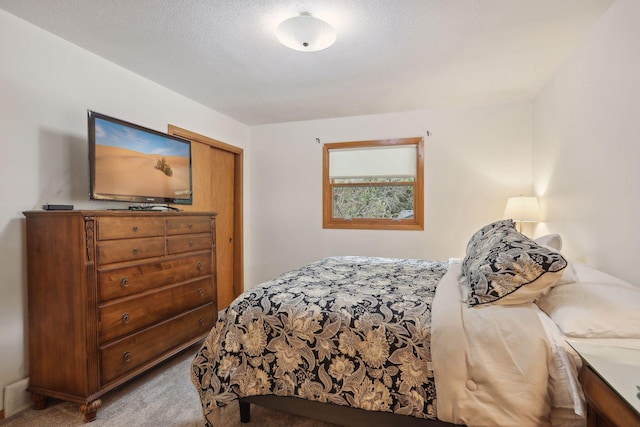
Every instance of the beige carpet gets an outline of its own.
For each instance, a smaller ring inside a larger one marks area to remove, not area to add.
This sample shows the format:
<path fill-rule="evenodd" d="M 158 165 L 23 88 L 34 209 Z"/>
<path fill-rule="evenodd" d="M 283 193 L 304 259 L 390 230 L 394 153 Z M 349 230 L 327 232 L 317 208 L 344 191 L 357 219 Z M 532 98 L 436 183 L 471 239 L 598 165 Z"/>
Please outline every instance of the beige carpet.
<path fill-rule="evenodd" d="M 97 414 L 97 420 L 89 424 L 85 424 L 76 404 L 52 400 L 46 409 L 39 411 L 28 409 L 0 422 L 0 427 L 44 426 L 67 427 L 83 426 L 92 427 L 115 427 L 159 426 L 194 427 L 204 425 L 199 398 L 195 389 L 190 380 L 190 364 L 198 347 L 192 347 L 179 355 L 124 386 L 110 392 L 103 396 L 103 405 Z M 252 422 L 244 424 L 240 423 L 238 405 L 234 404 L 223 409 L 220 427 L 335 427 L 334 425 L 298 417 L 252 405 Z"/>

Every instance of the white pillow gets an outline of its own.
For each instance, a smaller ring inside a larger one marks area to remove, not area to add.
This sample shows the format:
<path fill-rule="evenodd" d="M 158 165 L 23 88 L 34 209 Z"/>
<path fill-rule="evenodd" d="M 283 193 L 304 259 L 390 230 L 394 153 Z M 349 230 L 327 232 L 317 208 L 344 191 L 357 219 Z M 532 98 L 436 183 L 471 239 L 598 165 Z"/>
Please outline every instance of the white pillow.
<path fill-rule="evenodd" d="M 558 234 L 547 234 L 534 239 L 535 242 L 552 250 L 561 251 L 563 243 L 561 236 Z M 566 268 L 563 271 L 561 278 L 556 282 L 555 282 L 554 286 L 566 284 L 575 282 L 578 280 L 576 274 L 572 261 L 567 260 L 568 264 Z"/>
<path fill-rule="evenodd" d="M 577 281 L 585 282 L 600 283 L 608 284 L 609 283 L 616 284 L 620 284 L 620 283 L 633 286 L 629 283 L 623 280 L 608 274 L 602 271 L 590 266 L 583 263 L 576 262 L 572 262 L 576 276 L 577 276 Z"/>
<path fill-rule="evenodd" d="M 554 284 L 554 286 L 567 284 L 577 282 L 578 280 L 577 274 L 574 267 L 574 263 L 571 261 L 567 261 L 567 267 L 563 271 L 561 278 Z"/>
<path fill-rule="evenodd" d="M 602 272 L 575 262 L 575 268 L 579 281 L 554 287 L 536 302 L 540 309 L 552 318 L 566 336 L 578 338 L 640 338 L 640 288 Z"/>
<path fill-rule="evenodd" d="M 562 248 L 562 237 L 558 234 L 547 234 L 534 239 L 535 242 L 541 245 L 546 246 L 559 252 Z"/>

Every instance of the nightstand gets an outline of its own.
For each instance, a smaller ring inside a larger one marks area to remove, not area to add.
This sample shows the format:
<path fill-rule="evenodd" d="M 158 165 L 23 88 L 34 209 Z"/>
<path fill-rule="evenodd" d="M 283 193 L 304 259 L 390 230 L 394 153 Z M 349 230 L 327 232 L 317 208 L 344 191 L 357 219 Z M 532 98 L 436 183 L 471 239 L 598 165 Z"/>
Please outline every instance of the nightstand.
<path fill-rule="evenodd" d="M 579 353 L 583 361 L 583 366 L 579 374 L 579 379 L 582 385 L 587 403 L 587 427 L 627 427 L 640 426 L 640 372 L 640 350 L 592 343 L 582 341 L 568 340 L 569 344 Z"/>

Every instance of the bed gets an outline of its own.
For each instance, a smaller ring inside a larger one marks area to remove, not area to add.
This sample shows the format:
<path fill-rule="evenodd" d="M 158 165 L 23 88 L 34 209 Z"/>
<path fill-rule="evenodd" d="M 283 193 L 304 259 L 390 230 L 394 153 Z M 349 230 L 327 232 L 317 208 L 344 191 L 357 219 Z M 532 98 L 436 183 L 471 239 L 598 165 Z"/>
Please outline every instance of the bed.
<path fill-rule="evenodd" d="M 566 342 L 564 332 L 558 326 L 558 315 L 549 306 L 545 313 L 538 304 L 557 287 L 578 281 L 575 269 L 561 254 L 556 236 L 547 236 L 535 242 L 518 232 L 510 219 L 483 226 L 469 241 L 464 259 L 438 261 L 350 256 L 329 257 L 287 273 L 245 292 L 225 309 L 191 364 L 191 376 L 200 398 L 207 425 L 219 427 L 220 408 L 239 402 L 242 421 L 249 421 L 249 404 L 258 404 L 347 426 L 391 425 L 396 426 L 435 426 L 458 425 L 481 426 L 579 426 L 585 423 L 584 399 L 577 378 L 581 360 Z"/>

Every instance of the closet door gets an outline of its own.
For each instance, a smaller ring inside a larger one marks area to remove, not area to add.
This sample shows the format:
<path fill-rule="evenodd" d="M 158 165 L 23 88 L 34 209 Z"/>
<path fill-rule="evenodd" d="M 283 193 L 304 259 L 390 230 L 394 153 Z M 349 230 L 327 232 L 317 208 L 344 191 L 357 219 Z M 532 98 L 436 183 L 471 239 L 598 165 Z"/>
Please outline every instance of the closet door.
<path fill-rule="evenodd" d="M 243 194 L 242 190 L 243 160 L 243 149 L 170 125 L 168 133 L 192 140 L 192 155 L 193 205 L 180 207 L 186 211 L 216 212 L 216 260 L 218 299 L 218 310 L 225 308 L 244 290 L 243 277 Z"/>
<path fill-rule="evenodd" d="M 218 214 L 216 224 L 218 296 L 218 304 L 220 308 L 227 307 L 237 295 L 234 291 L 234 266 L 235 244 L 234 239 L 235 221 L 234 208 L 235 204 L 234 184 L 235 180 L 234 167 L 234 154 L 211 146 L 210 150 L 209 167 L 212 176 L 211 190 L 212 206 Z"/>

